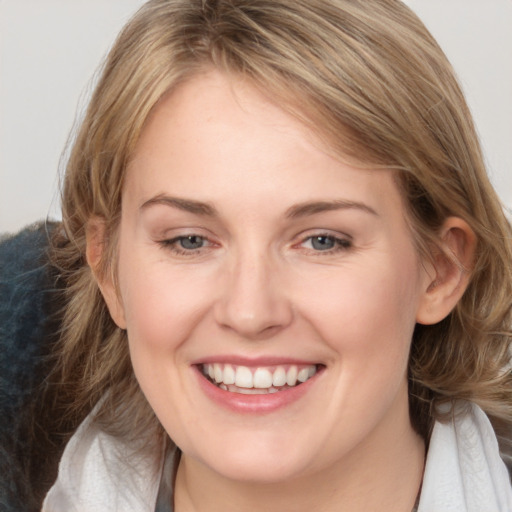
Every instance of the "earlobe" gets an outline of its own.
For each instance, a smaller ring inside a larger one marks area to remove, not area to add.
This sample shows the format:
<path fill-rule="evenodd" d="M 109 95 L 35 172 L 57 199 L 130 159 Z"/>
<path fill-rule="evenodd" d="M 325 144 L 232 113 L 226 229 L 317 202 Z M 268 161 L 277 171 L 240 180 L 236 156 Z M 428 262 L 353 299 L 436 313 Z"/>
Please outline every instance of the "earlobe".
<path fill-rule="evenodd" d="M 104 268 L 103 260 L 107 239 L 106 226 L 104 220 L 98 217 L 92 217 L 88 222 L 86 228 L 86 259 L 101 293 L 109 310 L 111 316 L 116 325 L 122 329 L 126 329 L 126 324 L 123 305 L 115 285 L 113 277 L 113 272 Z"/>
<path fill-rule="evenodd" d="M 439 252 L 433 258 L 432 272 L 428 272 L 424 290 L 418 308 L 416 321 L 421 324 L 429 325 L 437 323 L 444 319 L 454 308 L 468 286 L 476 247 L 476 237 L 473 231 L 465 221 L 456 217 L 449 217 L 443 224 L 440 234 Z"/>

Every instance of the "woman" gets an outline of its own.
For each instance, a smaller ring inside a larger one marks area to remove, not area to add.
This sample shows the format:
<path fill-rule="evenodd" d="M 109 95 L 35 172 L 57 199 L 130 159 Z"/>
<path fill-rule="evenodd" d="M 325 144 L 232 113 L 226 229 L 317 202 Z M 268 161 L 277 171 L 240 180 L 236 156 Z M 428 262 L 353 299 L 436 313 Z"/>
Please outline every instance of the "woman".
<path fill-rule="evenodd" d="M 62 228 L 55 239 L 55 262 L 66 282 L 67 299 L 58 373 L 67 392 L 77 396 L 70 410 L 75 419 L 88 415 L 71 439 L 62 458 L 58 479 L 47 496 L 42 510 L 315 510 L 358 511 L 511 510 L 512 492 L 503 459 L 510 457 L 511 383 L 509 364 L 512 286 L 510 228 L 487 178 L 471 117 L 447 60 L 419 20 L 399 0 L 152 1 L 146 3 L 123 30 L 110 54 L 73 148 L 64 183 Z"/>

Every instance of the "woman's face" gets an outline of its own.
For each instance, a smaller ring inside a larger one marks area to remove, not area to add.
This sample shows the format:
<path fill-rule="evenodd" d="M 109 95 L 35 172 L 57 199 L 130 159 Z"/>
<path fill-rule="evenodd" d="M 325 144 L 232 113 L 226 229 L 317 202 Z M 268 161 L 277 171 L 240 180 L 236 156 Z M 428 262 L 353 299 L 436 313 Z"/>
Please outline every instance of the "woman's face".
<path fill-rule="evenodd" d="M 410 433 L 406 374 L 411 336 L 430 280 L 414 248 L 400 196 L 390 171 L 371 171 L 354 168 L 334 158 L 311 132 L 248 84 L 212 71 L 183 84 L 159 104 L 145 128 L 128 171 L 124 190 L 119 241 L 119 300 L 107 299 L 116 322 L 127 330 L 133 366 L 143 392 L 171 438 L 195 464 L 227 477 L 253 481 L 278 481 L 349 463 L 356 456 L 373 455 Z"/>

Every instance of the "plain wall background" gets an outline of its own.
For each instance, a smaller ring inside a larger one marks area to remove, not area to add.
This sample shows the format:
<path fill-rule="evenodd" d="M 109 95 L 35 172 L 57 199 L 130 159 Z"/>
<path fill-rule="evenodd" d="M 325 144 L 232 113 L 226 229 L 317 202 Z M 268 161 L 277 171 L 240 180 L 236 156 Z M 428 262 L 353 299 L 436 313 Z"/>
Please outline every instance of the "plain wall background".
<path fill-rule="evenodd" d="M 59 162 L 77 112 L 83 107 L 89 95 L 94 73 L 124 22 L 142 4 L 144 0 L 0 0 L 0 232 L 15 231 L 27 224 L 46 217 L 59 218 L 58 183 Z M 406 0 L 408 4 L 417 12 L 437 39 L 454 65 L 466 94 L 477 124 L 492 180 L 507 207 L 512 207 L 512 0 Z"/>

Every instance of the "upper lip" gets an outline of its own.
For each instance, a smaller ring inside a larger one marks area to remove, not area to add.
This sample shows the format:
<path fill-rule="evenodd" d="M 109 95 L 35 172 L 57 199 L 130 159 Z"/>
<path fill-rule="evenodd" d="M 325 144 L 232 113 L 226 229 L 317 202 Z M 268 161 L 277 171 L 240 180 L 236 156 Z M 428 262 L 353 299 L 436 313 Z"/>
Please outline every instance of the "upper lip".
<path fill-rule="evenodd" d="M 190 364 L 195 365 L 221 363 L 239 366 L 254 367 L 272 366 L 283 365 L 309 365 L 320 364 L 319 361 L 308 359 L 302 359 L 290 357 L 272 356 L 267 356 L 249 357 L 230 354 L 231 355 L 217 355 L 204 357 L 196 360 Z"/>

